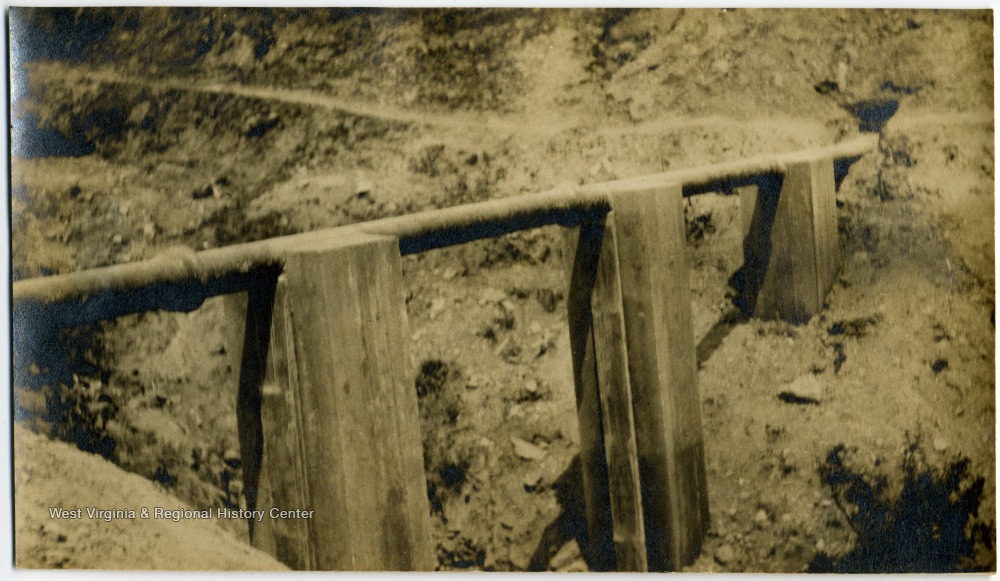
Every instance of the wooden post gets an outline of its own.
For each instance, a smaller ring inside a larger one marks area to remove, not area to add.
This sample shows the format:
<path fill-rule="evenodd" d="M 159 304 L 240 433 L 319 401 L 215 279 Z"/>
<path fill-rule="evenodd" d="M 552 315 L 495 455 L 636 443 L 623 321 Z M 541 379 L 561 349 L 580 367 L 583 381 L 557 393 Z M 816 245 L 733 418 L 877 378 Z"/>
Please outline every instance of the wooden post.
<path fill-rule="evenodd" d="M 571 319 L 576 327 L 590 326 L 587 330 L 580 328 L 575 332 L 585 334 L 575 339 L 576 343 L 588 342 L 586 353 L 592 358 L 585 369 L 587 377 L 577 373 L 578 386 L 588 390 L 592 399 L 595 386 L 599 402 L 596 415 L 590 411 L 596 401 L 580 407 L 581 439 L 598 446 L 602 438 L 605 466 L 594 466 L 601 458 L 600 450 L 585 454 L 592 459 L 588 470 L 591 492 L 588 496 L 588 521 L 595 524 L 590 537 L 602 540 L 607 552 L 608 532 L 607 512 L 611 514 L 611 538 L 614 548 L 614 566 L 619 571 L 647 572 L 647 561 L 631 391 L 628 373 L 618 260 L 613 213 L 604 219 L 587 221 L 568 238 L 571 278 Z M 607 490 L 592 490 L 599 478 L 606 482 Z M 578 324 L 589 319 L 589 324 Z"/>
<path fill-rule="evenodd" d="M 692 563 L 700 552 L 702 540 L 709 526 L 708 499 L 690 298 L 689 271 L 680 185 L 655 187 L 612 195 L 611 203 L 615 219 L 629 378 L 631 385 L 649 571 L 677 570 Z"/>
<path fill-rule="evenodd" d="M 285 268 L 276 285 L 266 372 L 262 387 L 263 453 L 260 490 L 256 508 L 267 514 L 255 531 L 253 543 L 296 569 L 369 571 L 374 570 L 431 570 L 435 564 L 429 538 L 429 517 L 416 396 L 404 346 L 408 336 L 398 241 L 394 238 L 349 232 L 333 240 L 285 247 Z M 310 518 L 272 518 L 270 510 L 312 510 Z"/>
<path fill-rule="evenodd" d="M 603 225 L 594 220 L 587 220 L 580 227 L 567 229 L 564 241 L 564 256 L 568 284 L 567 303 L 571 353 L 580 439 L 579 447 L 584 505 L 588 531 L 588 545 L 581 548 L 591 569 L 599 571 L 607 571 L 616 569 L 609 490 L 607 460 L 605 450 L 594 343 L 591 297 L 597 274 L 597 265 L 602 245 Z"/>
<path fill-rule="evenodd" d="M 828 157 L 799 160 L 789 164 L 783 176 L 774 175 L 761 180 L 757 195 L 741 195 L 745 231 L 744 250 L 745 310 L 750 314 L 767 319 L 780 319 L 796 323 L 806 322 L 823 308 L 825 296 L 835 280 L 840 266 L 833 159 Z"/>

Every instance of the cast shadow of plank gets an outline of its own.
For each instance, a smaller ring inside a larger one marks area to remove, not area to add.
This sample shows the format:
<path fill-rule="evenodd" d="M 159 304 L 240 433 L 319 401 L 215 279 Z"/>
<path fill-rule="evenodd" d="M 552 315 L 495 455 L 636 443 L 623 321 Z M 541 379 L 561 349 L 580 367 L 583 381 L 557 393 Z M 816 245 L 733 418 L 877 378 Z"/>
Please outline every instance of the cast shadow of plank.
<path fill-rule="evenodd" d="M 703 368 L 707 361 L 720 346 L 727 336 L 739 325 L 749 320 L 748 316 L 736 308 L 730 308 L 723 315 L 703 337 L 698 343 L 696 347 L 696 358 L 699 369 Z"/>
<path fill-rule="evenodd" d="M 562 509 L 560 513 L 543 531 L 529 564 L 528 571 L 535 572 L 548 571 L 553 557 L 568 541 L 576 540 L 590 571 L 614 570 L 614 554 L 609 555 L 602 551 L 597 554 L 588 549 L 589 540 L 584 506 L 581 464 L 577 454 L 565 471 L 553 485 L 557 500 Z"/>

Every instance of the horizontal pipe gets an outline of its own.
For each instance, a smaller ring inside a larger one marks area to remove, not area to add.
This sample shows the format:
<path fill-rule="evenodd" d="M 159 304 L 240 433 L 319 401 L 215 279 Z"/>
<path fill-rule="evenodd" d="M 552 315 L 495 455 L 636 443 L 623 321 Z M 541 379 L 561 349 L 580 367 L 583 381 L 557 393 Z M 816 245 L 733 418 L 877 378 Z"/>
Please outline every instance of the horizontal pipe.
<path fill-rule="evenodd" d="M 33 303 L 44 305 L 67 303 L 67 309 L 81 311 L 73 320 L 96 320 L 124 314 L 121 308 L 88 307 L 89 299 L 110 305 L 119 292 L 124 297 L 155 285 L 184 285 L 189 289 L 195 288 L 201 297 L 242 290 L 254 280 L 253 276 L 241 277 L 263 268 L 280 267 L 284 253 L 291 246 L 315 242 L 359 232 L 397 237 L 404 255 L 495 236 L 520 230 L 554 224 L 569 226 L 577 225 L 588 212 L 607 211 L 609 194 L 681 183 L 685 195 L 722 190 L 751 183 L 762 175 L 784 172 L 788 164 L 816 158 L 855 158 L 876 148 L 877 136 L 859 138 L 824 148 L 763 156 L 697 168 L 678 170 L 582 186 L 565 186 L 542 192 L 423 212 L 196 252 L 183 247 L 168 250 L 149 260 L 15 282 L 12 287 L 14 304 Z M 144 310 L 150 310 L 150 300 L 132 301 Z"/>

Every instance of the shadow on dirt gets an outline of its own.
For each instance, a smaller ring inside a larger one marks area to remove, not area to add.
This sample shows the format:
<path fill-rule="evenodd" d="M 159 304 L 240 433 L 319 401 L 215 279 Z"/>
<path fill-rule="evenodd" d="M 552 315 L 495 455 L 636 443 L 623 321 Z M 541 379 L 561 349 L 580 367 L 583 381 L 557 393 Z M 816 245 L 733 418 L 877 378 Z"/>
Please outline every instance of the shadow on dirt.
<path fill-rule="evenodd" d="M 941 470 L 926 465 L 918 441 L 911 441 L 900 464 L 904 477 L 901 492 L 894 498 L 886 493 L 887 479 L 880 475 L 866 475 L 845 464 L 845 446 L 839 445 L 832 450 L 820 470 L 821 477 L 832 490 L 835 499 L 858 538 L 854 549 L 839 559 L 820 552 L 810 564 L 809 571 L 817 573 L 934 573 L 975 571 L 976 546 L 981 543 L 988 550 L 992 549 L 992 526 L 979 522 L 970 526 L 970 517 L 977 517 L 985 482 L 983 477 L 971 481 L 968 472 L 969 459 L 961 459 Z"/>
<path fill-rule="evenodd" d="M 581 464 L 579 456 L 575 456 L 566 470 L 553 485 L 561 511 L 557 518 L 545 528 L 531 559 L 527 570 L 533 572 L 548 571 L 552 558 L 564 544 L 575 539 L 586 559 L 588 567 L 592 570 L 599 570 L 603 567 L 595 561 L 613 562 L 613 558 L 606 555 L 588 555 L 588 538 L 587 525 L 584 507 Z"/>

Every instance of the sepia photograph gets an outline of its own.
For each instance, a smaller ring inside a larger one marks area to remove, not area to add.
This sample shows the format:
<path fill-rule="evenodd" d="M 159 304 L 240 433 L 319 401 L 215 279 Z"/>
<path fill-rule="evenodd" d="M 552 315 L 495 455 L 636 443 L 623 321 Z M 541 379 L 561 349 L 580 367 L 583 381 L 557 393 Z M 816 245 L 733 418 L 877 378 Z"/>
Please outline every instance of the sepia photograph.
<path fill-rule="evenodd" d="M 821 573 L 996 573 L 994 16 L 992 8 L 538 7 L 7 6 L 11 523 L 14 570 Z"/>

